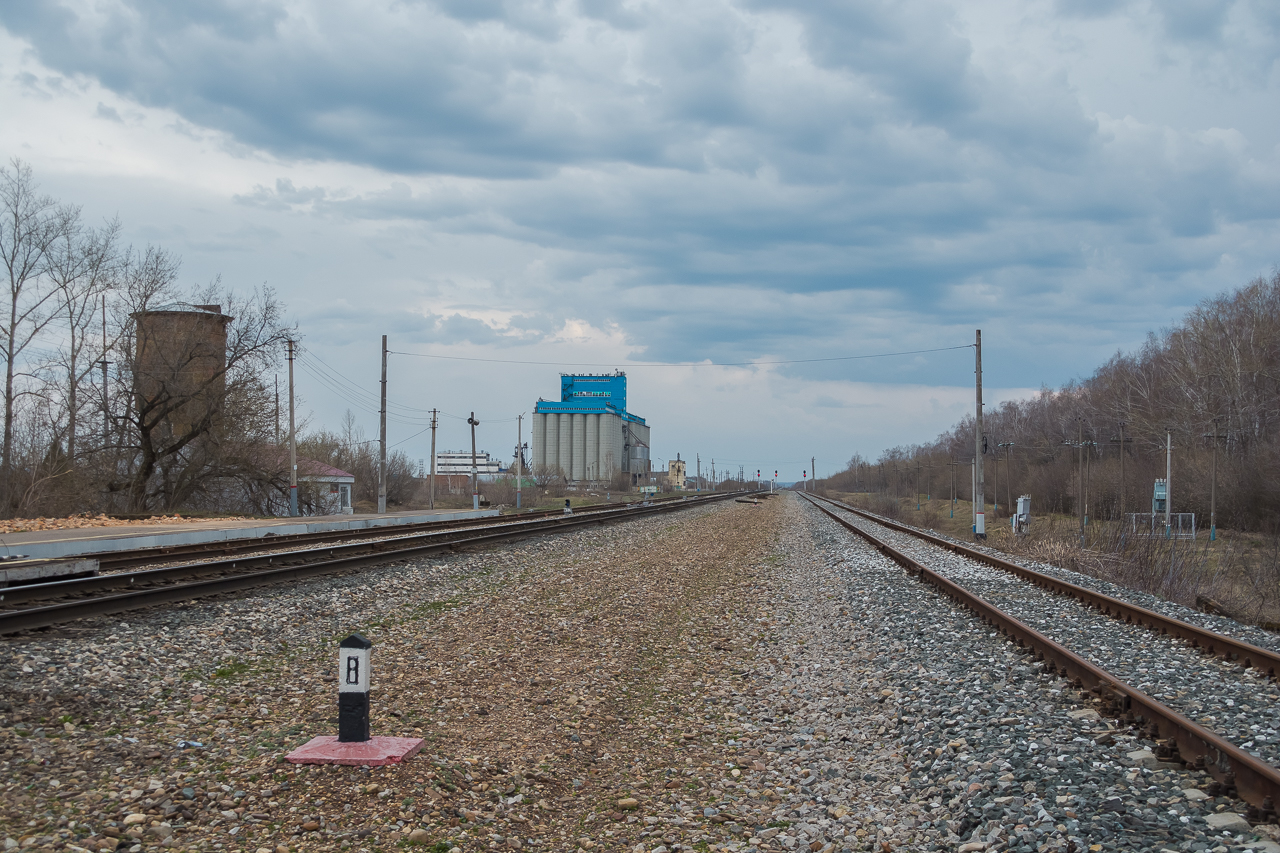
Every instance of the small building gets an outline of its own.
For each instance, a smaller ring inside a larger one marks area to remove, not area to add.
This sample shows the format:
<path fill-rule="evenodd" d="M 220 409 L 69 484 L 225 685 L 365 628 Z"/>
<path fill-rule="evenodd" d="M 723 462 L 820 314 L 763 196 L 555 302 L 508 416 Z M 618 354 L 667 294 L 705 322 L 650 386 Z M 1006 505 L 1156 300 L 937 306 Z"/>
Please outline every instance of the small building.
<path fill-rule="evenodd" d="M 671 489 L 680 490 L 685 489 L 686 475 L 686 463 L 681 459 L 678 453 L 677 458 L 668 462 L 668 474 L 667 481 Z"/>
<path fill-rule="evenodd" d="M 620 371 L 613 374 L 561 374 L 561 396 L 559 401 L 539 400 L 535 406 L 532 421 L 531 461 L 534 470 L 545 468 L 558 469 L 572 483 L 609 483 L 619 471 L 629 474 L 631 485 L 647 485 L 650 469 L 650 429 L 644 419 L 626 410 L 626 374 Z"/>
<path fill-rule="evenodd" d="M 355 480 L 354 475 L 337 468 L 310 459 L 298 458 L 298 476 L 299 490 L 302 495 L 301 505 L 307 506 L 310 512 L 306 514 L 321 515 L 353 514 L 352 498 Z"/>

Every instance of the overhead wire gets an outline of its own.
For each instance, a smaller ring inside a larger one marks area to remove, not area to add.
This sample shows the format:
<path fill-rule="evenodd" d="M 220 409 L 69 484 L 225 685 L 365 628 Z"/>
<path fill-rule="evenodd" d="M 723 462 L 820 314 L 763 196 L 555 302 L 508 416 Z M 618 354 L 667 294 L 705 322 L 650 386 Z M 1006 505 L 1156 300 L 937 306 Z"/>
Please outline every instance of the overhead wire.
<path fill-rule="evenodd" d="M 593 363 L 562 361 L 536 361 L 456 356 L 398 351 L 387 351 L 391 354 L 422 358 L 477 362 L 545 366 L 616 368 L 623 365 L 628 368 L 637 367 L 697 368 L 706 367 L 748 367 L 859 360 L 907 355 L 931 353 L 973 348 L 973 343 L 955 346 L 849 356 L 841 356 L 807 359 L 737 362 L 623 362 Z"/>

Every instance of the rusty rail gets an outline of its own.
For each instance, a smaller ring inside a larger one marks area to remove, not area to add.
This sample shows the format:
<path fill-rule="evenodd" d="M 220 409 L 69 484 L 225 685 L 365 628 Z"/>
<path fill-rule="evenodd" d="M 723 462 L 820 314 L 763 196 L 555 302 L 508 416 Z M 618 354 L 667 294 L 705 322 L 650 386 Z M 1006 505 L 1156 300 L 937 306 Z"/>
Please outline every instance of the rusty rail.
<path fill-rule="evenodd" d="M 846 520 L 811 498 L 814 506 L 838 523 L 863 538 L 881 553 L 901 566 L 909 573 L 933 585 L 986 621 L 1021 647 L 1027 647 L 1054 672 L 1058 672 L 1078 686 L 1097 695 L 1106 709 L 1114 715 L 1142 721 L 1167 746 L 1172 746 L 1186 763 L 1201 767 L 1218 780 L 1226 791 L 1233 792 L 1250 805 L 1249 819 L 1255 823 L 1276 819 L 1275 803 L 1280 799 L 1280 771 L 1174 711 L 1147 694 L 1122 682 L 1106 671 L 1073 653 L 1058 643 Z"/>
<path fill-rule="evenodd" d="M 1184 640 L 1195 647 L 1228 660 L 1263 671 L 1273 678 L 1280 676 L 1280 653 L 1250 644 L 1048 575 L 969 547 L 941 538 L 831 499 L 819 498 L 859 516 L 894 530 L 908 534 L 989 566 L 1012 573 L 1043 588 L 1078 599 L 1100 610 L 1106 615 Z"/>

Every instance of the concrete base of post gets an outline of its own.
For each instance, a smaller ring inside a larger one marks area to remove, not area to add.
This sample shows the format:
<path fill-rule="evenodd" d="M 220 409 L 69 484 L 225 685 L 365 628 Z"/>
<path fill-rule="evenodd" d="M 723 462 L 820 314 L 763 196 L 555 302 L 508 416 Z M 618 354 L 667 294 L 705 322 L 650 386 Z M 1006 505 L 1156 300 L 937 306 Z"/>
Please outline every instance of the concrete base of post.
<path fill-rule="evenodd" d="M 417 753 L 423 746 L 424 740 L 420 738 L 408 738 L 375 736 L 366 741 L 352 742 L 340 742 L 336 736 L 319 736 L 285 756 L 287 761 L 297 764 L 333 764 L 359 766 L 383 766 L 402 762 Z"/>

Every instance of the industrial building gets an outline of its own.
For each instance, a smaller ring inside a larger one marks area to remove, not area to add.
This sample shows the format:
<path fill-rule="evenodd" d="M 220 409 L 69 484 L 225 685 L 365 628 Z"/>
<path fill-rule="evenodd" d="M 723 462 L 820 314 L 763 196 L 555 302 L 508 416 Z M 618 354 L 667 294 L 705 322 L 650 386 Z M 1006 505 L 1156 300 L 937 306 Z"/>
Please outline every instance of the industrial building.
<path fill-rule="evenodd" d="M 459 451 L 441 451 L 437 453 L 437 473 L 441 475 L 470 475 L 472 468 L 473 457 L 471 451 L 467 450 Z M 492 458 L 487 451 L 477 451 L 474 458 L 478 476 L 493 476 L 505 472 L 499 460 Z"/>
<path fill-rule="evenodd" d="M 678 452 L 677 459 L 668 461 L 668 483 L 671 489 L 681 490 L 685 488 L 687 478 L 685 461 L 681 459 Z"/>
<path fill-rule="evenodd" d="M 560 470 L 570 482 L 610 482 L 620 471 L 629 474 L 632 486 L 641 480 L 647 483 L 650 466 L 650 430 L 644 419 L 626 411 L 626 374 L 619 371 L 613 374 L 561 374 L 560 401 L 538 400 L 533 413 L 531 460 L 535 471 L 544 467 Z"/>

